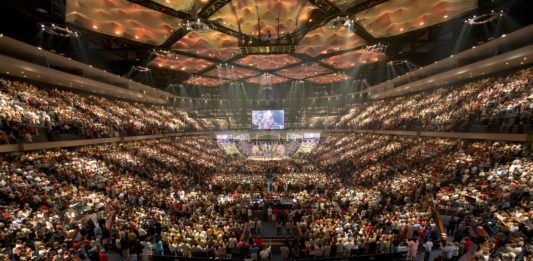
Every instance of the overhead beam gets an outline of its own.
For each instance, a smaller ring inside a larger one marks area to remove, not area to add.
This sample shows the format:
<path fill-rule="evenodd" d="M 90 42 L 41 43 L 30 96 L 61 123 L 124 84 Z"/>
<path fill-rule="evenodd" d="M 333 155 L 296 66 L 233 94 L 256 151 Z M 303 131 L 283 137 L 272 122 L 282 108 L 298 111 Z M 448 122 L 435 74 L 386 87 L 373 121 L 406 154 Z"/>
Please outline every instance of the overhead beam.
<path fill-rule="evenodd" d="M 191 15 L 187 13 L 180 11 L 175 10 L 169 7 L 162 5 L 158 3 L 147 0 L 126 0 L 128 1 L 142 6 L 162 13 L 182 19 L 187 19 L 191 18 Z"/>
<path fill-rule="evenodd" d="M 354 6 L 348 9 L 346 12 L 352 14 L 356 14 L 360 12 L 361 11 L 366 10 L 375 6 L 383 3 L 389 1 L 387 0 L 371 0 L 364 2 Z"/>
<path fill-rule="evenodd" d="M 320 9 L 325 13 L 333 13 L 340 12 L 340 10 L 335 6 L 328 1 L 326 0 L 309 0 L 309 1 Z"/>
<path fill-rule="evenodd" d="M 231 1 L 232 0 L 211 0 L 208 4 L 204 6 L 200 12 L 199 11 L 198 17 L 205 19 L 207 19 L 212 15 L 215 13 L 225 5 Z"/>

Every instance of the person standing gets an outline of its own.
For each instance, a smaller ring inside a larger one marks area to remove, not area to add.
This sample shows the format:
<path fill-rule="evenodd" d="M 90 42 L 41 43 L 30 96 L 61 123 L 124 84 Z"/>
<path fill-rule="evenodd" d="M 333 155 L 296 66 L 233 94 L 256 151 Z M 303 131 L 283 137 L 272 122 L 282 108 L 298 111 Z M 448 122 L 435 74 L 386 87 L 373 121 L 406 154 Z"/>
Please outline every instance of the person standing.
<path fill-rule="evenodd" d="M 429 237 L 427 241 L 423 246 L 424 248 L 424 261 L 428 261 L 430 260 L 431 252 L 433 247 L 433 243 Z"/>
<path fill-rule="evenodd" d="M 416 239 L 412 238 L 413 239 L 410 239 L 408 243 L 408 247 L 407 260 L 415 260 L 416 258 L 417 251 L 418 247 L 418 242 Z"/>

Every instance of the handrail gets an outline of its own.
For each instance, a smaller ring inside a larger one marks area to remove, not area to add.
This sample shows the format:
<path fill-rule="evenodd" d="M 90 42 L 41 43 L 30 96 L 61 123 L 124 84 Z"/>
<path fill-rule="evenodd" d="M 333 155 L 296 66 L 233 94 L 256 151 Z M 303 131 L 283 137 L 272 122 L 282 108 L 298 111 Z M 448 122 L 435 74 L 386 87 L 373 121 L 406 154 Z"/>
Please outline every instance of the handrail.
<path fill-rule="evenodd" d="M 0 153 L 19 152 L 37 150 L 83 146 L 110 143 L 118 143 L 122 142 L 152 139 L 156 139 L 170 137 L 195 136 L 202 135 L 214 136 L 218 133 L 228 133 L 233 131 L 229 130 L 227 131 L 188 132 L 135 136 L 131 136 L 108 138 L 86 139 L 63 141 L 56 141 L 32 143 L 10 144 L 0 145 Z M 440 132 L 418 131 L 375 130 L 322 130 L 321 132 L 323 137 L 333 134 L 361 133 L 404 136 L 425 137 L 463 139 L 490 140 L 497 141 L 522 142 L 533 142 L 533 134 L 517 134 L 495 133 L 477 133 L 455 132 Z M 304 132 L 305 130 L 297 130 Z M 285 131 L 290 132 L 290 130 Z"/>

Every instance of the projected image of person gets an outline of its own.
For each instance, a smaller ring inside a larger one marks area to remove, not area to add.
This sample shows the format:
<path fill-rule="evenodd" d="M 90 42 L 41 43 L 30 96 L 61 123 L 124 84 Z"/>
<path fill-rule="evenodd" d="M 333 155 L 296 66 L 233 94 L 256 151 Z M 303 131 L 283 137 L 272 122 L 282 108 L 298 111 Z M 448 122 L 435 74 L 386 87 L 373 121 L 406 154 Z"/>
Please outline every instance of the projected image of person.
<path fill-rule="evenodd" d="M 269 111 L 265 111 L 261 120 L 259 123 L 259 129 L 272 129 L 275 123 L 272 113 L 272 111 L 268 110 Z"/>

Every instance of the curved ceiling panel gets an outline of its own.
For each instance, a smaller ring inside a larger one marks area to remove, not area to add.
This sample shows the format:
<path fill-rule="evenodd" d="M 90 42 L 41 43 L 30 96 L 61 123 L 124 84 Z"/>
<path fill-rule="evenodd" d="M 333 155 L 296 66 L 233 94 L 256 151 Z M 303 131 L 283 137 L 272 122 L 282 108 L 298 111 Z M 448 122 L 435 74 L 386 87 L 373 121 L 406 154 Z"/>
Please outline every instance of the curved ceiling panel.
<path fill-rule="evenodd" d="M 329 0 L 329 2 L 336 6 L 343 11 L 345 11 L 349 8 L 362 3 L 366 2 L 368 0 Z"/>
<path fill-rule="evenodd" d="M 176 54 L 169 57 L 163 56 L 158 56 L 149 63 L 149 65 L 154 67 L 172 69 L 172 70 L 181 71 L 189 73 L 196 73 L 205 69 L 215 64 L 214 63 L 203 59 L 194 58 Z"/>
<path fill-rule="evenodd" d="M 343 73 L 332 73 L 330 74 L 322 75 L 306 79 L 308 81 L 318 84 L 327 84 L 335 82 L 344 81 L 349 79 L 350 77 L 347 75 Z"/>
<path fill-rule="evenodd" d="M 201 33 L 193 31 L 189 33 L 176 42 L 172 47 L 175 50 L 199 55 L 204 57 L 217 58 L 223 61 L 225 61 L 240 53 L 240 50 L 238 46 L 238 38 L 213 30 L 208 30 L 207 32 Z"/>
<path fill-rule="evenodd" d="M 126 0 L 93 0 L 89 1 L 75 0 L 68 0 L 66 7 L 66 22 L 91 30 L 101 33 L 144 43 L 155 45 L 161 45 L 173 31 L 181 28 L 181 19 L 158 12 L 130 2 Z"/>
<path fill-rule="evenodd" d="M 243 33 L 249 35 L 257 36 L 258 26 L 258 18 L 262 35 L 264 39 L 270 30 L 273 39 L 277 38 L 278 28 L 277 26 L 279 17 L 280 34 L 284 35 L 288 32 L 292 32 L 308 22 L 311 12 L 318 9 L 317 7 L 306 0 L 276 0 L 272 1 L 260 0 L 233 0 L 228 3 L 209 18 L 209 20 L 215 21 L 229 28 Z"/>
<path fill-rule="evenodd" d="M 195 76 L 197 77 L 191 77 L 187 80 L 183 84 L 196 85 L 210 87 L 216 87 L 221 85 L 227 83 L 227 81 L 222 79 L 218 79 L 207 77 L 199 76 Z"/>
<path fill-rule="evenodd" d="M 381 52 L 369 52 L 364 49 L 360 49 L 352 51 L 346 53 L 334 56 L 328 57 L 320 61 L 331 66 L 337 69 L 347 69 L 352 68 L 359 64 L 363 64 L 372 63 L 385 60 L 387 57 L 385 53 Z"/>
<path fill-rule="evenodd" d="M 307 33 L 306 35 L 300 42 L 296 49 L 296 53 L 304 53 L 310 56 L 315 57 L 321 54 L 325 54 L 338 51 L 355 48 L 362 45 L 367 44 L 364 40 L 346 27 L 342 27 L 338 29 L 332 29 L 324 26 Z"/>
<path fill-rule="evenodd" d="M 467 12 L 477 8 L 477 4 L 478 0 L 436 0 L 432 1 L 422 0 L 390 0 L 358 13 L 355 16 L 359 24 L 368 32 L 376 38 L 389 37 L 431 26 L 457 17 Z"/>
<path fill-rule="evenodd" d="M 304 64 L 298 65 L 283 69 L 277 72 L 277 74 L 286 77 L 293 79 L 301 80 L 306 78 L 315 76 L 320 74 L 327 73 L 331 72 L 332 71 L 322 66 L 317 63 L 308 63 Z"/>
<path fill-rule="evenodd" d="M 257 76 L 247 79 L 246 82 L 254 84 L 265 85 L 271 85 L 283 83 L 289 81 L 289 79 L 285 77 L 280 76 L 271 74 L 263 74 L 258 76 Z"/>
<path fill-rule="evenodd" d="M 195 9 L 195 13 L 198 13 L 203 6 L 209 1 L 207 0 L 156 0 L 150 0 L 154 2 L 173 9 L 177 11 L 189 12 L 192 8 L 193 10 L 193 5 L 196 4 Z"/>
<path fill-rule="evenodd" d="M 277 69 L 300 62 L 301 60 L 295 57 L 285 54 L 271 54 L 267 55 L 249 55 L 242 58 L 236 61 L 236 63 L 246 66 L 254 67 L 260 70 L 270 70 Z"/>
<path fill-rule="evenodd" d="M 227 66 L 218 66 L 214 69 L 211 70 L 204 75 L 214 77 L 226 79 L 237 80 L 245 78 L 259 74 L 259 73 L 254 71 L 238 67 L 231 65 Z"/>

